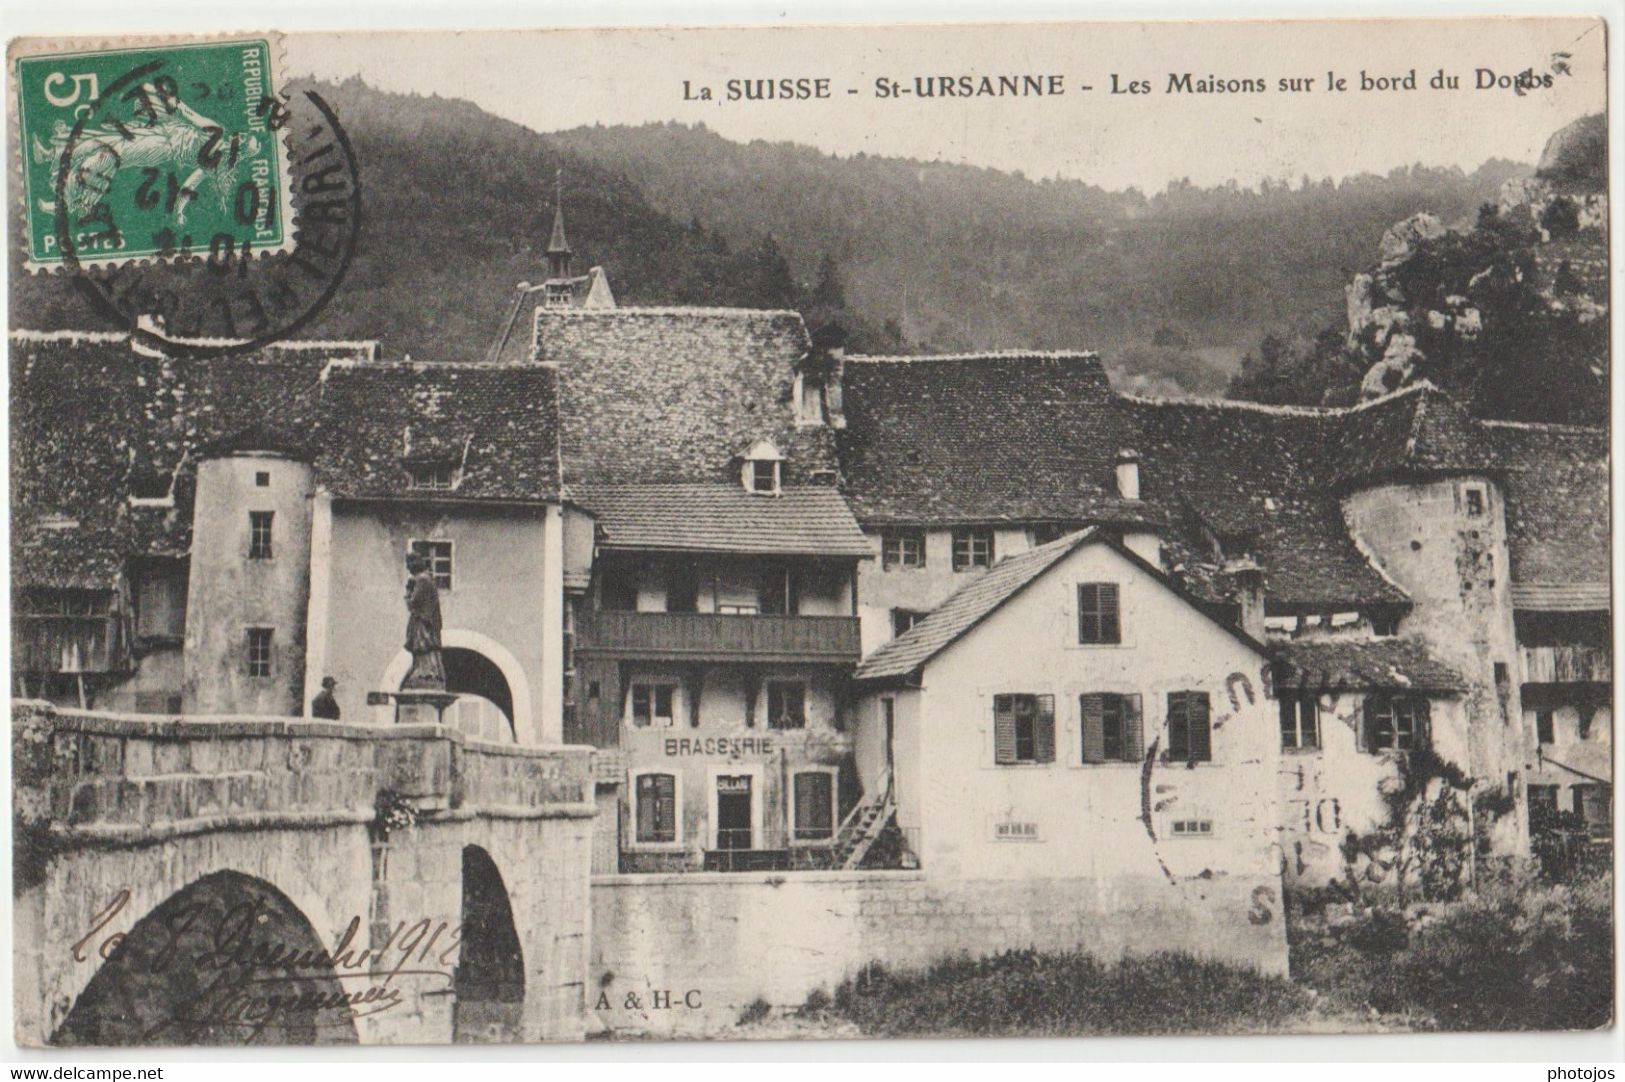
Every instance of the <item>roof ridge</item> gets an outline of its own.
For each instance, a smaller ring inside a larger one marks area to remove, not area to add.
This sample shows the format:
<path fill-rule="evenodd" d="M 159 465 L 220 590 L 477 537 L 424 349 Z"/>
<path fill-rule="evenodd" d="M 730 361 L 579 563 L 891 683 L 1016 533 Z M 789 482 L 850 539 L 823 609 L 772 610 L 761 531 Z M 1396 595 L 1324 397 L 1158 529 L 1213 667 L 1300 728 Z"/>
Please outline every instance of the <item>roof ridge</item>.
<path fill-rule="evenodd" d="M 1536 431 L 1548 431 L 1581 434 L 1606 435 L 1608 431 L 1607 426 L 1599 426 L 1552 422 L 1537 422 L 1517 421 L 1485 418 L 1478 420 L 1480 424 L 1492 427 L 1500 427 Z"/>
<path fill-rule="evenodd" d="M 1423 380 L 1378 397 L 1349 406 L 1306 406 L 1260 403 L 1243 400 L 1192 398 L 1171 398 L 1160 396 L 1138 395 L 1126 392 L 1113 392 L 1123 401 L 1156 406 L 1191 406 L 1200 408 L 1235 409 L 1274 415 L 1334 417 L 1348 416 L 1372 407 L 1389 403 L 1409 394 L 1429 390 L 1450 396 L 1428 380 Z"/>
<path fill-rule="evenodd" d="M 742 317 L 779 318 L 791 316 L 799 320 L 803 318 L 800 312 L 789 309 L 761 309 L 715 306 L 618 306 L 611 308 L 545 307 L 537 308 L 538 317 L 556 316 L 574 318 L 612 318 L 633 315 L 657 316 L 678 315 L 717 317 Z"/>
<path fill-rule="evenodd" d="M 21 328 L 9 330 L 9 338 L 18 341 L 45 342 L 64 341 L 103 342 L 115 342 L 128 340 L 130 336 L 129 332 L 113 332 L 62 330 L 47 331 Z"/>
<path fill-rule="evenodd" d="M 399 359 L 340 357 L 331 359 L 328 363 L 329 368 L 336 367 L 349 369 L 370 370 L 470 370 L 480 371 L 499 370 L 555 372 L 554 368 L 539 364 L 479 360 L 473 361 L 417 360 L 408 357 Z"/>
<path fill-rule="evenodd" d="M 844 360 L 861 362 L 886 363 L 921 361 L 946 361 L 1024 359 L 1083 359 L 1100 360 L 1100 354 L 1094 350 L 1035 350 L 1003 349 L 1001 350 L 973 351 L 943 354 L 920 354 L 916 355 L 898 354 L 887 355 L 847 354 Z"/>

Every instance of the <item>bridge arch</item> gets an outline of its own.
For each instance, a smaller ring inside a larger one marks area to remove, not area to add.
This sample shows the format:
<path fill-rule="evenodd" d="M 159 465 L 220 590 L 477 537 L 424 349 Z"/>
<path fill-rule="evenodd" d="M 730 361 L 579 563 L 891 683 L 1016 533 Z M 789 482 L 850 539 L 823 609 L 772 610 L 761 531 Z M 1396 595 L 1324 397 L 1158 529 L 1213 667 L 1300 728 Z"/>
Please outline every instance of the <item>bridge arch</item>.
<path fill-rule="evenodd" d="M 264 880 L 230 869 L 197 878 L 146 913 L 109 951 L 51 1037 L 51 1044 L 72 1046 L 295 1044 L 347 1044 L 360 1040 L 340 982 L 334 975 L 322 940 L 302 910 L 282 891 Z"/>
<path fill-rule="evenodd" d="M 515 656 L 497 641 L 478 632 L 460 628 L 442 630 L 441 637 L 447 672 L 448 689 L 482 697 L 506 714 L 512 741 L 525 742 L 520 734 L 530 734 L 533 724 L 531 692 L 523 668 Z M 378 686 L 390 690 L 398 689 L 410 669 L 412 655 L 402 648 L 385 668 Z M 380 707 L 380 721 L 388 721 L 391 707 Z M 491 679 L 499 675 L 502 687 L 496 687 Z M 494 699 L 487 691 L 498 691 Z"/>
<path fill-rule="evenodd" d="M 462 886 L 460 955 L 454 982 L 453 1042 L 461 1043 L 510 1043 L 520 1040 L 525 987 L 524 961 L 507 888 L 498 868 L 486 850 L 470 844 L 462 850 Z"/>

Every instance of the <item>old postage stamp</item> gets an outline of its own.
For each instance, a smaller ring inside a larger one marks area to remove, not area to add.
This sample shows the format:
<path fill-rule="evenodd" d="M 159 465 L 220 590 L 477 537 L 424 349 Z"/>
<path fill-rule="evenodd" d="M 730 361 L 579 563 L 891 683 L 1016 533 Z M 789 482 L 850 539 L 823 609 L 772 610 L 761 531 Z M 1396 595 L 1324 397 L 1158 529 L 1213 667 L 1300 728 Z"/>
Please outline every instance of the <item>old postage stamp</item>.
<path fill-rule="evenodd" d="M 149 257 L 171 258 L 202 254 L 218 259 L 285 250 L 291 243 L 289 157 L 278 135 L 280 111 L 276 94 L 276 39 L 267 37 L 21 57 L 15 64 L 27 210 L 28 266 L 32 269 L 114 266 Z"/>

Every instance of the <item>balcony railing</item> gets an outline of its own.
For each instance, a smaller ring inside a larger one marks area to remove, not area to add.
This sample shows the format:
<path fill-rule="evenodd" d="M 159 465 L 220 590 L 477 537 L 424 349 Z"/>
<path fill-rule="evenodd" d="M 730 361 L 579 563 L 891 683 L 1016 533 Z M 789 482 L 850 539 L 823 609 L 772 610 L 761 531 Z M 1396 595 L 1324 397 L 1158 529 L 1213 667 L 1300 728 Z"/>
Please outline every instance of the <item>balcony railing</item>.
<path fill-rule="evenodd" d="M 1524 683 L 1611 683 L 1611 660 L 1607 651 L 1598 647 L 1579 645 L 1564 646 L 1521 647 Z"/>
<path fill-rule="evenodd" d="M 117 619 L 107 615 L 42 615 L 24 614 L 15 617 L 13 627 L 13 669 L 25 673 L 98 673 L 111 671 L 122 666 L 121 638 Z"/>
<path fill-rule="evenodd" d="M 577 653 L 651 659 L 738 660 L 857 662 L 860 655 L 859 623 L 855 617 L 819 616 L 735 615 L 730 614 L 596 611 L 580 614 L 577 625 Z"/>

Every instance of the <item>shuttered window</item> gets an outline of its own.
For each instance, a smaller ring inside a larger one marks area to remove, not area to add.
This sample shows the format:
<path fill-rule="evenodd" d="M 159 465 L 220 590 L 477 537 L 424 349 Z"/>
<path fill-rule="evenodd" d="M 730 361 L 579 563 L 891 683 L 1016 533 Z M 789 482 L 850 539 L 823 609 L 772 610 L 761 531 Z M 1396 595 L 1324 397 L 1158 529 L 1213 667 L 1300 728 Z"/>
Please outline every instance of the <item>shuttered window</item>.
<path fill-rule="evenodd" d="M 1050 763 L 1054 761 L 1054 700 L 1053 695 L 1005 694 L 994 696 L 995 748 L 995 762 L 1002 765 L 1029 763 Z"/>
<path fill-rule="evenodd" d="M 654 773 L 638 775 L 636 787 L 636 841 L 644 843 L 675 842 L 676 836 L 675 775 Z"/>
<path fill-rule="evenodd" d="M 833 835 L 834 825 L 833 774 L 821 771 L 806 771 L 794 775 L 794 836 L 799 841 L 830 839 Z"/>
<path fill-rule="evenodd" d="M 1117 583 L 1082 583 L 1077 586 L 1078 599 L 1079 643 L 1091 645 L 1114 645 L 1121 643 L 1121 633 L 1119 609 L 1119 589 Z"/>
<path fill-rule="evenodd" d="M 1080 715 L 1082 723 L 1082 758 L 1084 763 L 1096 763 L 1122 761 L 1137 762 L 1143 749 L 1140 695 L 1086 694 L 1080 697 Z"/>
<path fill-rule="evenodd" d="M 1208 694 L 1204 692 L 1182 691 L 1169 693 L 1167 699 L 1168 745 L 1168 757 L 1171 762 L 1206 762 L 1212 760 L 1211 717 Z"/>
<path fill-rule="evenodd" d="M 1362 750 L 1372 753 L 1388 750 L 1410 751 L 1423 746 L 1427 739 L 1428 703 L 1426 699 L 1407 696 L 1371 696 L 1365 700 L 1362 730 Z"/>

